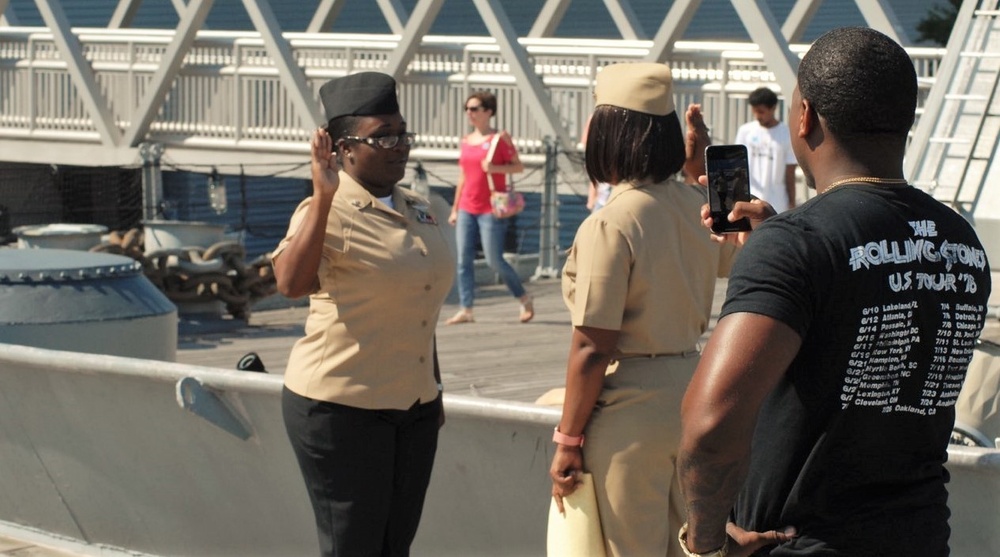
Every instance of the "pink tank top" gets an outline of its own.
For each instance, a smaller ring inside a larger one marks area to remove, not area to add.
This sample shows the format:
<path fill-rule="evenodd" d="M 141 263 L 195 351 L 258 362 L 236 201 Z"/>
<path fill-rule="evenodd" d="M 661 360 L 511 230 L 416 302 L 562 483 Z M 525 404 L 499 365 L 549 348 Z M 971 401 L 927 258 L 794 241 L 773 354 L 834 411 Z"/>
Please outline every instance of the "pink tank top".
<path fill-rule="evenodd" d="M 463 140 L 460 153 L 459 164 L 464 174 L 464 184 L 458 204 L 459 209 L 475 215 L 490 213 L 492 209 L 490 201 L 490 191 L 485 172 L 481 168 L 494 136 L 492 135 L 485 141 L 478 144 L 471 144 Z M 502 140 L 495 151 L 493 164 L 507 164 L 512 160 L 515 152 L 513 146 Z M 496 191 L 506 191 L 506 174 L 493 174 L 493 181 Z"/>

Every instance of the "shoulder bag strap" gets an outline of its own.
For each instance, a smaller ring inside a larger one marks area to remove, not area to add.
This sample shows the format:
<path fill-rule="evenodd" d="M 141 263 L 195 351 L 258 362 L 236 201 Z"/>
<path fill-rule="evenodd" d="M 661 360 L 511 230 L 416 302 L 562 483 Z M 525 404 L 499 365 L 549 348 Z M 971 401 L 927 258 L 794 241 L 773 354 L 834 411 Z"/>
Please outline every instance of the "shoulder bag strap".
<path fill-rule="evenodd" d="M 486 160 L 492 163 L 500 140 L 500 132 L 498 131 L 490 138 L 490 146 L 486 155 L 485 161 Z M 487 180 L 491 193 L 495 192 L 495 188 L 492 176 L 492 173 L 486 172 Z"/>

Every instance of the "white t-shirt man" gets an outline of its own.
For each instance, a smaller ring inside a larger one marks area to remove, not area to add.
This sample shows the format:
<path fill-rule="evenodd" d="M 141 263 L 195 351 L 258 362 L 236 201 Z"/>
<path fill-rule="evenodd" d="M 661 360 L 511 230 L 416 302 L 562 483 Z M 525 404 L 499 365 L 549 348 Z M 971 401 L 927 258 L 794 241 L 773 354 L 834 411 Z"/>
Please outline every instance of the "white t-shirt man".
<path fill-rule="evenodd" d="M 738 130 L 735 142 L 747 146 L 749 159 L 751 194 L 770 203 L 776 211 L 781 212 L 795 206 L 795 179 L 794 174 L 797 163 L 791 147 L 788 126 L 784 123 L 773 119 L 773 108 L 771 110 L 770 128 L 763 125 L 756 119 L 742 125 Z"/>

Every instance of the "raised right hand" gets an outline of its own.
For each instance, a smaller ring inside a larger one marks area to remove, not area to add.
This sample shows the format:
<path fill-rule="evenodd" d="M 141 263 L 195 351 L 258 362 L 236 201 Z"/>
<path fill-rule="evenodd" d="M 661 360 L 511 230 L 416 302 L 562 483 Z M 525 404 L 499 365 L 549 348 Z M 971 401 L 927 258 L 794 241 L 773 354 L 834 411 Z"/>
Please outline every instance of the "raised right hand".
<path fill-rule="evenodd" d="M 339 177 L 336 157 L 333 151 L 333 142 L 325 128 L 321 127 L 314 131 L 311 143 L 311 172 L 314 191 L 314 195 L 332 197 L 339 187 Z"/>
<path fill-rule="evenodd" d="M 683 169 L 686 181 L 693 184 L 705 171 L 704 151 L 707 146 L 711 144 L 711 138 L 701 110 L 701 105 L 691 103 L 688 107 L 685 116 L 686 123 L 685 144 L 685 161 Z"/>

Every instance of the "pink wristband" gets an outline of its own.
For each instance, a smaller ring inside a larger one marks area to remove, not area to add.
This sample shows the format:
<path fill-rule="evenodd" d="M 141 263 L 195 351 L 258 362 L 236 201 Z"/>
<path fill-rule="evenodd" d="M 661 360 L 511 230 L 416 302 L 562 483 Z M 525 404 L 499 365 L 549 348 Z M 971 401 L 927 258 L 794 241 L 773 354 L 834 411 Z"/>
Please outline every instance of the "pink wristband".
<path fill-rule="evenodd" d="M 558 431 L 558 426 L 554 429 L 553 442 L 563 445 L 577 447 L 581 447 L 584 445 L 585 435 L 575 436 L 569 436 Z"/>

